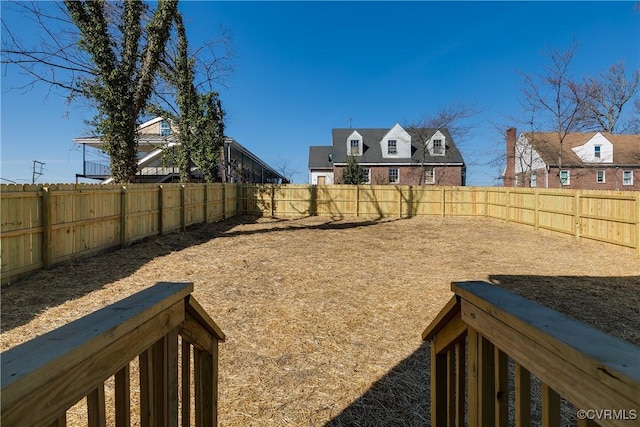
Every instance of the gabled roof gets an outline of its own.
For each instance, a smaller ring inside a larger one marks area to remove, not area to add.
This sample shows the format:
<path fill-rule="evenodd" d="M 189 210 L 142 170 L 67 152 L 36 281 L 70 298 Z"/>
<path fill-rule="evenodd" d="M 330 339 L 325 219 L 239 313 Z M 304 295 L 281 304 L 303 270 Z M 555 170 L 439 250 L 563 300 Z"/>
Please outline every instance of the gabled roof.
<path fill-rule="evenodd" d="M 309 169 L 332 169 L 332 163 L 330 158 L 332 151 L 332 146 L 311 146 L 309 153 Z"/>
<path fill-rule="evenodd" d="M 333 163 L 347 163 L 347 139 L 355 129 L 363 138 L 363 155 L 357 157 L 358 163 L 378 163 L 391 164 L 422 163 L 425 146 L 424 142 L 428 140 L 439 130 L 446 137 L 446 156 L 432 156 L 427 152 L 425 158 L 426 163 L 455 163 L 464 164 L 463 158 L 447 129 L 425 128 L 409 128 L 405 129 L 411 136 L 412 154 L 411 158 L 384 158 L 380 142 L 386 136 L 391 128 L 338 128 L 332 130 L 333 144 Z"/>
<path fill-rule="evenodd" d="M 137 128 L 137 146 L 139 151 L 151 151 L 169 144 L 175 144 L 177 140 L 174 133 L 164 136 L 159 133 L 146 133 L 144 130 L 164 120 L 162 117 L 156 117 L 140 124 Z M 94 135 L 92 136 L 84 136 L 73 139 L 73 142 L 79 144 L 83 144 L 103 150 L 104 142 L 99 135 Z"/>
<path fill-rule="evenodd" d="M 144 122 L 138 126 L 138 130 L 141 130 L 154 124 L 160 122 L 164 120 L 164 118 L 162 117 L 156 117 L 154 118 L 149 120 L 145 122 Z"/>
<path fill-rule="evenodd" d="M 137 129 L 139 133 L 136 135 L 138 152 L 148 152 L 145 156 L 138 160 L 138 167 L 142 168 L 160 160 L 163 154 L 163 149 L 181 144 L 180 143 L 173 132 L 166 136 L 154 132 L 150 133 L 142 132 L 141 131 L 164 120 L 162 117 L 157 117 L 140 124 Z M 226 150 L 232 150 L 228 158 L 232 158 L 234 151 L 241 154 L 242 159 L 251 160 L 255 164 L 262 168 L 262 172 L 268 175 L 272 178 L 276 178 L 288 183 L 288 179 L 246 148 L 230 137 L 224 136 L 224 146 Z M 100 136 L 90 136 L 88 137 L 81 137 L 73 139 L 74 143 L 83 144 L 96 148 L 103 149 L 104 143 Z M 108 178 L 104 183 L 110 182 L 113 178 Z"/>
<path fill-rule="evenodd" d="M 584 163 L 576 154 L 572 149 L 583 145 L 595 136 L 598 132 L 581 132 L 567 133 L 562 140 L 562 146 L 560 143 L 560 135 L 556 132 L 529 132 L 524 135 L 546 165 L 559 165 L 560 151 L 562 151 L 562 164 L 566 166 L 574 166 L 583 165 Z M 640 135 L 635 134 L 629 135 L 614 134 L 603 132 L 599 133 L 612 143 L 613 147 L 613 165 L 640 165 Z"/>

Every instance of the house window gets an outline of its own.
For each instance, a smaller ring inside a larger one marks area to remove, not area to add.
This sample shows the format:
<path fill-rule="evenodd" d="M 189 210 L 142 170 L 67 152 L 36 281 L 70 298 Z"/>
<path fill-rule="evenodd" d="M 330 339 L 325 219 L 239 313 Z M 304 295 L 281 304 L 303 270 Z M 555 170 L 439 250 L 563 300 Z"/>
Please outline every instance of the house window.
<path fill-rule="evenodd" d="M 170 135 L 171 133 L 171 129 L 167 121 L 163 120 L 162 119 L 160 126 L 160 132 L 161 136 L 165 137 Z"/>
<path fill-rule="evenodd" d="M 350 140 L 350 155 L 359 155 L 360 151 L 359 148 L 360 144 L 359 140 Z"/>
<path fill-rule="evenodd" d="M 594 148 L 594 157 L 597 158 L 601 158 L 601 146 L 597 145 Z"/>
<path fill-rule="evenodd" d="M 599 170 L 597 171 L 596 172 L 596 182 L 599 183 L 605 183 L 605 171 L 603 170 Z"/>
<path fill-rule="evenodd" d="M 560 181 L 562 185 L 570 185 L 570 171 L 568 170 L 561 170 L 559 175 Z"/>
<path fill-rule="evenodd" d="M 433 151 L 434 155 L 444 155 L 444 148 L 442 139 L 434 139 L 433 142 Z"/>
<path fill-rule="evenodd" d="M 364 184 L 370 184 L 371 182 L 370 169 L 368 168 L 362 168 L 363 172 L 365 177 Z"/>
<path fill-rule="evenodd" d="M 623 173 L 623 185 L 633 185 L 633 171 L 631 170 L 624 170 Z"/>
<path fill-rule="evenodd" d="M 435 182 L 435 169 L 433 168 L 428 168 L 426 169 L 425 170 L 425 184 L 434 184 Z"/>
<path fill-rule="evenodd" d="M 391 184 L 395 184 L 399 183 L 399 169 L 397 168 L 390 168 L 389 171 L 389 183 Z"/>
<path fill-rule="evenodd" d="M 530 177 L 530 187 L 537 187 L 537 177 L 536 172 L 532 171 Z"/>
<path fill-rule="evenodd" d="M 388 140 L 388 154 L 397 154 L 397 141 L 395 140 Z"/>

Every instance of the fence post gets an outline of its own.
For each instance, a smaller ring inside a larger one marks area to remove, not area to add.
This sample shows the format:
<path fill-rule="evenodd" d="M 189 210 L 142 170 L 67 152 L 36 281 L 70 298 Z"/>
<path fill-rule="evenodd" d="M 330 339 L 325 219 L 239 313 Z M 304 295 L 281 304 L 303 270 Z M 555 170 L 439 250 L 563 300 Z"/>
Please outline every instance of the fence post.
<path fill-rule="evenodd" d="M 120 244 L 121 248 L 126 248 L 128 244 L 127 220 L 128 216 L 127 190 L 125 185 L 121 189 L 121 201 L 120 236 Z"/>
<path fill-rule="evenodd" d="M 358 217 L 359 215 L 359 191 L 360 193 L 359 185 L 356 185 L 356 189 L 355 206 L 355 216 Z"/>
<path fill-rule="evenodd" d="M 537 231 L 539 230 L 539 190 L 535 189 L 534 192 L 534 230 Z"/>
<path fill-rule="evenodd" d="M 636 253 L 640 258 L 640 193 L 637 193 L 635 199 L 636 210 L 635 221 L 635 239 L 636 249 Z"/>
<path fill-rule="evenodd" d="M 441 205 L 441 216 L 444 217 L 445 217 L 445 208 L 446 210 L 445 203 L 445 196 L 446 198 L 445 188 L 443 187 L 441 191 L 441 200 L 442 198 Z"/>
<path fill-rule="evenodd" d="M 484 190 L 484 217 L 487 218 L 488 216 L 488 190 L 486 187 Z"/>
<path fill-rule="evenodd" d="M 397 186 L 399 199 L 398 201 L 399 211 L 398 217 L 401 218 L 402 218 L 402 188 L 401 186 Z"/>
<path fill-rule="evenodd" d="M 226 185 L 224 182 L 220 185 L 222 185 L 221 201 L 222 209 L 222 219 L 225 220 L 226 218 Z M 238 186 L 237 189 L 238 191 Z"/>
<path fill-rule="evenodd" d="M 163 185 L 159 185 L 158 190 L 158 233 L 159 235 L 163 235 L 163 210 L 164 198 Z"/>
<path fill-rule="evenodd" d="M 183 233 L 186 229 L 186 186 L 183 184 L 180 189 L 181 207 L 181 230 Z"/>
<path fill-rule="evenodd" d="M 42 216 L 43 232 L 42 249 L 43 269 L 50 269 L 52 256 L 51 252 L 52 230 L 52 203 L 50 191 L 49 187 L 43 187 L 42 200 Z"/>
<path fill-rule="evenodd" d="M 508 225 L 509 223 L 509 207 L 511 199 L 511 195 L 508 188 L 507 188 L 504 193 L 505 194 L 504 207 L 504 218 Z"/>
<path fill-rule="evenodd" d="M 580 204 L 580 190 L 576 190 L 574 201 L 575 199 L 574 210 L 575 234 L 576 242 L 580 240 L 581 225 Z"/>
<path fill-rule="evenodd" d="M 274 205 L 275 201 L 275 188 L 274 184 L 271 184 L 271 216 L 273 219 L 275 212 L 275 207 Z"/>
<path fill-rule="evenodd" d="M 205 182 L 204 187 L 204 193 L 203 197 L 204 201 L 204 219 L 203 223 L 206 224 L 208 223 L 208 200 L 209 184 Z"/>

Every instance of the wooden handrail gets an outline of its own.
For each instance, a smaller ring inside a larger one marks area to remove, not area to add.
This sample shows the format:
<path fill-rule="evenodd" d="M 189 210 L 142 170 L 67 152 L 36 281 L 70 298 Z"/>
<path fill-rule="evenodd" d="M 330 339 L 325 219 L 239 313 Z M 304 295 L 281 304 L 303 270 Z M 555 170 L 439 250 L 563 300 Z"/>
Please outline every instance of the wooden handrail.
<path fill-rule="evenodd" d="M 183 373 L 190 377 L 190 369 L 194 369 L 196 381 L 195 401 L 197 425 L 216 425 L 217 364 L 218 342 L 225 339 L 224 334 L 191 295 L 193 283 L 159 283 L 154 286 L 57 329 L 2 353 L 2 374 L 1 415 L 3 424 L 12 426 L 53 425 L 65 425 L 65 412 L 83 397 L 87 398 L 89 425 L 105 425 L 104 381 L 115 376 L 115 417 L 117 425 L 129 425 L 130 414 L 129 363 L 138 356 L 140 365 L 141 425 L 178 425 L 178 336 L 182 336 L 182 357 Z M 182 404 L 188 406 L 190 399 L 190 388 L 184 390 L 184 382 Z M 196 359 L 195 366 L 190 367 L 190 345 L 195 348 Z"/>
<path fill-rule="evenodd" d="M 467 426 L 531 425 L 531 407 L 530 376 L 535 375 L 542 383 L 542 426 L 559 425 L 561 397 L 581 409 L 614 411 L 618 416 L 601 417 L 596 423 L 603 426 L 628 426 L 629 418 L 640 416 L 640 348 L 512 293 L 484 282 L 452 283 L 455 296 L 423 333 L 423 339 L 431 341 L 431 380 L 432 426 L 464 425 L 464 404 L 467 408 Z M 508 356 L 515 362 L 514 423 L 508 420 Z M 467 385 L 467 399 L 464 403 L 465 372 L 468 372 Z M 465 344 L 466 348 L 466 371 L 464 364 Z"/>

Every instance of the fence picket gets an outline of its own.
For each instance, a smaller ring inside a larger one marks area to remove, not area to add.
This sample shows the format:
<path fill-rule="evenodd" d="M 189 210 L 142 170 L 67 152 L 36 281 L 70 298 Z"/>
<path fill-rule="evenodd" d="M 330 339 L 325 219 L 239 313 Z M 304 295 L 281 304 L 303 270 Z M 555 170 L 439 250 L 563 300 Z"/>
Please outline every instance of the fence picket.
<path fill-rule="evenodd" d="M 2 284 L 14 280 L 24 274 L 69 260 L 128 245 L 145 237 L 179 231 L 194 223 L 223 220 L 236 215 L 260 215 L 280 217 L 329 216 L 334 218 L 361 217 L 465 216 L 490 218 L 523 225 L 546 232 L 570 235 L 579 240 L 592 240 L 630 249 L 640 256 L 640 195 L 636 192 L 540 189 L 530 188 L 421 187 L 376 185 L 349 186 L 343 185 L 310 186 L 306 185 L 247 185 L 219 184 L 133 184 L 126 187 L 110 186 L 30 186 L 0 185 L 2 246 Z"/>

